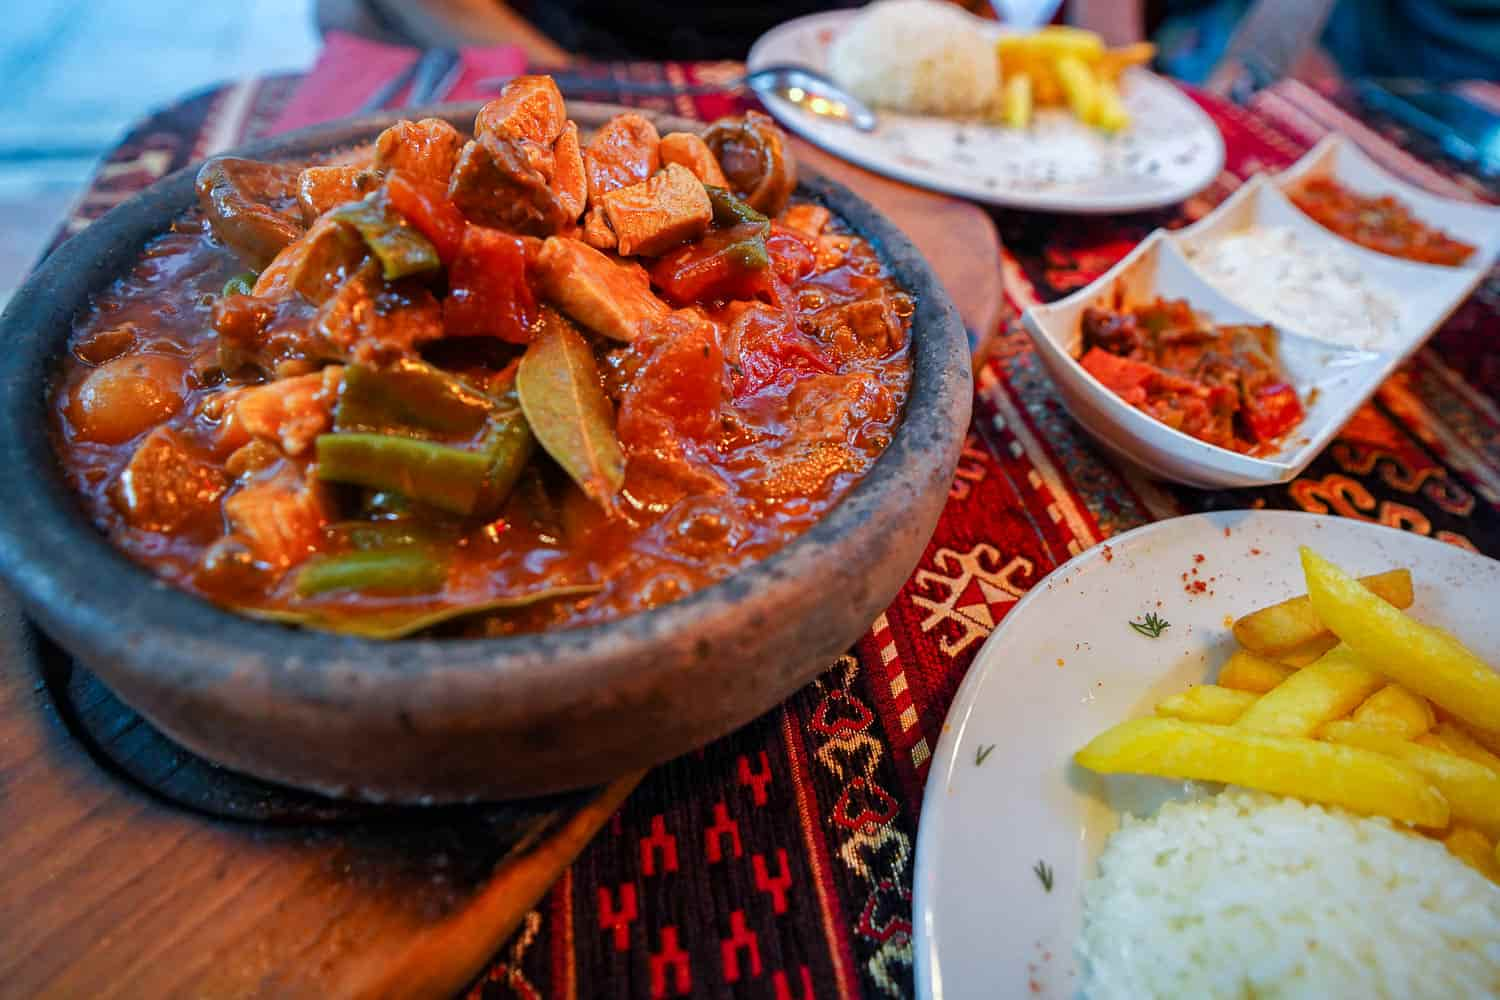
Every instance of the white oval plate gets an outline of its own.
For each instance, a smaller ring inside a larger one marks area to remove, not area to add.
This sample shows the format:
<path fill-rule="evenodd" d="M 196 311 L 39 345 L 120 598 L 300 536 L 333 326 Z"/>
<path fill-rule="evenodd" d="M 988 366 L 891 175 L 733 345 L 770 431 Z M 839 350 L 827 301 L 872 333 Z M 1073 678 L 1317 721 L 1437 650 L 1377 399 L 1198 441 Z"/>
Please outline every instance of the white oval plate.
<path fill-rule="evenodd" d="M 811 114 L 774 95 L 762 96 L 769 110 L 784 125 L 815 144 L 858 165 L 914 185 L 989 204 L 1053 212 L 1106 213 L 1144 210 L 1180 202 L 1216 179 L 1224 163 L 1224 141 L 1210 117 L 1170 82 L 1143 70 L 1131 70 L 1122 80 L 1123 98 L 1133 124 L 1119 136 L 1109 137 L 1079 122 L 1065 109 L 1039 111 L 1031 129 L 1017 130 L 979 122 L 909 115 L 876 108 L 881 124 L 872 134 Z M 851 9 L 801 17 L 777 26 L 756 41 L 746 61 L 750 72 L 771 64 L 800 64 L 827 74 L 832 41 L 858 13 Z M 976 29 L 998 36 L 1004 28 L 976 19 Z"/>
<path fill-rule="evenodd" d="M 1229 619 L 1305 591 L 1296 548 L 1306 543 L 1357 575 L 1406 565 L 1414 572 L 1416 616 L 1450 630 L 1490 663 L 1500 663 L 1500 562 L 1414 534 L 1353 520 L 1282 511 L 1228 511 L 1171 519 L 1128 532 L 1079 555 L 1032 588 L 984 645 L 964 680 L 943 729 L 926 786 L 916 852 L 914 912 L 917 994 L 926 1000 L 1008 996 L 1074 997 L 1079 979 L 1072 949 L 1081 924 L 1081 890 L 1122 808 L 1147 808 L 1181 785 L 1151 779 L 1101 780 L 1071 764 L 1071 755 L 1099 732 L 1127 718 L 1148 714 L 1155 702 L 1192 684 L 1209 680 L 1232 646 Z M 1158 640 L 1136 634 L 1126 623 L 1154 611 L 1172 624 Z M 1032 868 L 1042 860 L 1052 869 L 1053 885 L 1048 893 Z M 1188 595 L 1182 575 L 1206 582 L 1204 594 Z"/>

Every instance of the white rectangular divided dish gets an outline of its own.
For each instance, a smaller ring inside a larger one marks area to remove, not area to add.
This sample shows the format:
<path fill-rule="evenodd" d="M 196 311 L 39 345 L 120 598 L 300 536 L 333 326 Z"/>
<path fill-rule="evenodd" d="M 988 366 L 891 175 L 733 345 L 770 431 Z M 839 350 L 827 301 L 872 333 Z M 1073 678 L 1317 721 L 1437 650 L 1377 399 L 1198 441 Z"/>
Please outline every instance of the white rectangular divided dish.
<path fill-rule="evenodd" d="M 1088 286 L 1057 302 L 1028 308 L 1023 321 L 1069 412 L 1108 449 L 1164 478 L 1211 489 L 1262 486 L 1288 481 L 1300 473 L 1384 380 L 1465 300 L 1500 255 L 1500 208 L 1438 197 L 1386 174 L 1349 139 L 1332 134 L 1277 177 L 1255 176 L 1205 218 L 1175 233 L 1158 229 L 1128 256 Z M 1166 426 L 1116 396 L 1079 365 L 1082 310 L 1091 305 L 1112 305 L 1118 290 L 1126 307 L 1158 298 L 1184 299 L 1216 324 L 1266 323 L 1271 321 L 1232 300 L 1194 267 L 1185 255 L 1243 229 L 1273 226 L 1291 228 L 1299 242 L 1316 249 L 1334 249 L 1357 263 L 1366 285 L 1397 307 L 1397 329 L 1364 351 L 1314 340 L 1315 330 L 1296 322 L 1276 324 L 1282 366 L 1306 407 L 1304 419 L 1275 454 L 1257 458 L 1214 446 Z M 1299 211 L 1284 193 L 1302 179 L 1327 175 L 1353 192 L 1373 196 L 1392 195 L 1405 203 L 1417 218 L 1477 247 L 1465 266 L 1447 267 L 1405 260 L 1364 248 L 1335 234 Z"/>
<path fill-rule="evenodd" d="M 1301 212 L 1267 177 L 1258 174 L 1201 221 L 1167 236 L 1191 259 L 1221 239 L 1251 228 L 1279 227 L 1291 230 L 1299 243 L 1350 259 L 1358 266 L 1367 287 L 1385 297 L 1397 310 L 1397 329 L 1369 347 L 1375 350 L 1400 352 L 1409 345 L 1420 342 L 1465 299 L 1473 287 L 1477 274 L 1471 269 L 1438 266 L 1408 261 L 1364 248 L 1339 237 Z M 1317 330 L 1286 317 L 1289 330 L 1317 338 Z M 1253 303 L 1240 301 L 1241 306 L 1254 311 Z M 1235 300 L 1234 291 L 1225 287 L 1224 293 Z M 1200 271 L 1211 284 L 1212 275 Z"/>
<path fill-rule="evenodd" d="M 1391 195 L 1405 203 L 1418 219 L 1476 247 L 1474 254 L 1461 267 L 1444 269 L 1485 273 L 1500 254 L 1500 207 L 1442 197 L 1394 177 L 1381 168 L 1351 140 L 1336 133 L 1326 137 L 1294 164 L 1274 178 L 1276 185 L 1286 191 L 1302 180 L 1317 176 L 1328 176 L 1352 192 L 1368 196 Z"/>
<path fill-rule="evenodd" d="M 1080 366 L 1082 313 L 1089 305 L 1113 306 L 1118 292 L 1125 308 L 1160 298 L 1184 299 L 1216 324 L 1260 324 L 1265 320 L 1236 305 L 1203 280 L 1160 230 L 1094 283 L 1055 303 L 1028 308 L 1023 321 L 1070 414 L 1108 449 L 1160 476 L 1190 485 L 1211 488 L 1263 486 L 1291 480 L 1311 461 L 1395 365 L 1395 356 L 1336 347 L 1278 328 L 1280 363 L 1307 409 L 1303 420 L 1277 452 L 1263 458 L 1245 455 L 1207 443 L 1167 426 L 1121 399 Z"/>

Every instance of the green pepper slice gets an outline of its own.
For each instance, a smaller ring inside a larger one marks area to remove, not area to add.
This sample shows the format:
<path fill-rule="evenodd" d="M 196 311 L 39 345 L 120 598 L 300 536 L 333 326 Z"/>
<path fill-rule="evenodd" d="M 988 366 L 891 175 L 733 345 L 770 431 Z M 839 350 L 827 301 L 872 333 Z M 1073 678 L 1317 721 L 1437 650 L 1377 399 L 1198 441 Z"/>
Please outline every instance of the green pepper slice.
<path fill-rule="evenodd" d="M 490 466 L 489 457 L 483 453 L 400 436 L 365 433 L 335 433 L 320 435 L 316 442 L 318 476 L 320 480 L 356 484 L 374 489 L 396 491 L 410 498 L 456 514 L 469 515 L 476 511 Z"/>
<path fill-rule="evenodd" d="M 769 224 L 769 219 L 730 191 L 724 188 L 708 185 L 704 185 L 713 210 L 714 221 L 718 226 L 727 227 L 747 223 Z"/>
<path fill-rule="evenodd" d="M 441 262 L 435 247 L 425 236 L 396 219 L 378 192 L 359 201 L 347 203 L 331 212 L 329 216 L 354 227 L 381 264 L 384 278 L 389 280 L 440 269 Z"/>
<path fill-rule="evenodd" d="M 357 590 L 362 592 L 386 594 L 412 594 L 432 592 L 442 587 L 447 576 L 445 563 L 426 548 L 406 547 L 382 551 L 359 551 L 315 558 L 307 563 L 298 574 L 295 585 L 298 596 L 309 597 L 337 590 Z"/>
<path fill-rule="evenodd" d="M 497 415 L 476 448 L 469 449 L 395 435 L 340 431 L 317 438 L 317 476 L 324 481 L 348 483 L 400 494 L 410 499 L 461 515 L 487 515 L 498 509 L 509 495 L 532 453 L 535 441 L 523 415 L 517 410 Z"/>
<path fill-rule="evenodd" d="M 334 423 L 336 432 L 399 433 L 408 429 L 469 437 L 481 430 L 494 408 L 494 401 L 459 378 L 423 362 L 406 360 L 391 366 L 378 368 L 362 364 L 352 364 L 345 367 Z"/>

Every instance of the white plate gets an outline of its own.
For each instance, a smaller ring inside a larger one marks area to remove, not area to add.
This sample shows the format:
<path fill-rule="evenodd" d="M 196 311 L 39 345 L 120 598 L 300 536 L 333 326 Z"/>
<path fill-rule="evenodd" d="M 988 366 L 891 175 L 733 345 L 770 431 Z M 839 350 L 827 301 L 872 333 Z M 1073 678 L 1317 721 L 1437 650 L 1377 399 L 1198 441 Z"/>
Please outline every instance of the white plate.
<path fill-rule="evenodd" d="M 1262 486 L 1288 481 L 1305 468 L 1394 367 L 1394 355 L 1336 347 L 1278 328 L 1280 363 L 1305 404 L 1305 417 L 1277 451 L 1261 458 L 1214 446 L 1167 426 L 1119 398 L 1078 363 L 1081 344 L 1080 323 L 1084 309 L 1095 304 L 1112 305 L 1118 290 L 1126 307 L 1158 298 L 1185 299 L 1218 324 L 1262 323 L 1266 321 L 1235 304 L 1202 279 L 1162 231 L 1155 232 L 1095 282 L 1057 302 L 1030 307 L 1022 318 L 1068 412 L 1109 450 L 1159 476 L 1190 485 L 1211 488 Z"/>
<path fill-rule="evenodd" d="M 1494 611 L 1500 588 L 1500 563 L 1415 534 L 1346 519 L 1279 511 L 1229 511 L 1163 521 L 1126 533 L 1076 557 L 1039 583 L 1010 611 L 971 665 L 945 723 L 925 790 L 916 856 L 914 909 L 917 988 L 924 1000 L 1011 996 L 1073 997 L 1078 979 L 1073 948 L 1081 923 L 1081 890 L 1122 807 L 1139 809 L 1144 798 L 1169 798 L 1174 783 L 1138 778 L 1105 780 L 1071 765 L 1071 755 L 1097 733 L 1127 718 L 1143 715 L 1161 698 L 1210 679 L 1232 644 L 1225 620 L 1304 591 L 1296 547 L 1306 543 L 1355 574 L 1409 565 L 1414 573 L 1416 616 L 1451 630 L 1488 662 L 1500 663 L 1500 618 Z M 1154 611 L 1172 624 L 1158 640 L 1139 636 L 1126 624 Z M 1196 568 L 1210 590 L 1189 597 L 1181 577 Z M 1042 860 L 1053 870 L 1053 888 L 1047 893 L 1031 869 Z M 990 748 L 981 767 L 974 762 L 981 748 Z"/>
<path fill-rule="evenodd" d="M 1437 265 L 1421 265 L 1437 270 L 1469 272 L 1476 283 L 1500 255 L 1500 207 L 1442 197 L 1394 177 L 1380 167 L 1352 141 L 1336 132 L 1326 137 L 1294 164 L 1275 178 L 1275 183 L 1285 191 L 1308 177 L 1328 176 L 1354 193 L 1369 196 L 1391 195 L 1404 202 L 1418 219 L 1476 247 L 1469 260 L 1456 269 Z"/>
<path fill-rule="evenodd" d="M 784 125 L 823 148 L 854 163 L 911 184 L 994 205 L 1059 212 L 1094 213 L 1138 211 L 1176 203 L 1194 194 L 1216 179 L 1224 163 L 1224 142 L 1212 119 L 1174 85 L 1144 70 L 1131 70 L 1122 81 L 1123 99 L 1133 124 L 1119 136 L 1109 137 L 1079 122 L 1064 109 L 1040 111 L 1032 128 L 1020 130 L 982 123 L 909 115 L 876 108 L 881 124 L 872 134 L 803 111 L 788 101 L 769 95 L 763 98 L 770 111 Z M 746 61 L 750 72 L 775 63 L 804 65 L 827 74 L 831 43 L 858 13 L 852 9 L 805 16 L 777 26 L 755 42 Z M 1005 29 L 975 18 L 976 29 L 997 36 Z"/>

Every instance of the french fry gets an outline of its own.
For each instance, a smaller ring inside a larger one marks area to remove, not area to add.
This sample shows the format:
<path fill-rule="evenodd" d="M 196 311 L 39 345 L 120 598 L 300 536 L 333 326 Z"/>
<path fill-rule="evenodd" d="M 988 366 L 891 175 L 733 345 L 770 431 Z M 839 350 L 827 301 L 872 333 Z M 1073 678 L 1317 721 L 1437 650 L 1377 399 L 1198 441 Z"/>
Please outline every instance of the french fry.
<path fill-rule="evenodd" d="M 1125 69 L 1148 63 L 1155 57 L 1156 46 L 1149 42 L 1139 42 L 1117 48 L 1108 49 L 1101 54 L 1096 64 L 1096 69 L 1102 79 L 1115 82 Z"/>
<path fill-rule="evenodd" d="M 1335 721 L 1325 724 L 1319 731 L 1320 738 L 1343 745 L 1362 748 L 1397 759 L 1411 766 L 1438 790 L 1447 802 L 1453 820 L 1475 826 L 1490 836 L 1500 835 L 1500 774 L 1457 755 L 1423 746 L 1378 729 L 1347 721 Z"/>
<path fill-rule="evenodd" d="M 1046 66 L 1039 66 L 1026 74 L 1033 80 L 1033 98 L 1036 107 L 1058 107 L 1066 103 L 1066 98 L 1060 83 L 1051 68 Z"/>
<path fill-rule="evenodd" d="M 1095 111 L 1098 100 L 1098 86 L 1092 71 L 1080 57 L 1069 53 L 1056 57 L 1053 64 L 1056 75 L 1073 113 L 1079 120 L 1092 125 L 1095 121 Z"/>
<path fill-rule="evenodd" d="M 1096 93 L 1093 124 L 1105 131 L 1117 133 L 1130 125 L 1130 116 L 1124 105 L 1116 83 L 1111 79 L 1100 78 L 1096 82 Z"/>
<path fill-rule="evenodd" d="M 1443 841 L 1448 851 L 1494 882 L 1500 883 L 1500 847 L 1482 832 L 1473 828 L 1456 824 Z"/>
<path fill-rule="evenodd" d="M 1500 755 L 1495 754 L 1476 740 L 1463 728 L 1451 722 L 1443 722 L 1436 725 L 1431 734 L 1435 743 L 1443 749 L 1500 773 Z"/>
<path fill-rule="evenodd" d="M 1448 633 L 1415 621 L 1307 547 L 1300 550 L 1312 605 L 1317 617 L 1357 653 L 1362 661 L 1392 680 L 1425 697 L 1466 722 L 1484 729 L 1500 732 L 1500 675 Z"/>
<path fill-rule="evenodd" d="M 1390 684 L 1377 691 L 1354 710 L 1352 717 L 1354 722 L 1388 731 L 1406 739 L 1414 739 L 1432 729 L 1436 722 L 1435 713 L 1427 700 L 1399 685 Z"/>
<path fill-rule="evenodd" d="M 1367 749 L 1296 737 L 1271 736 L 1231 726 L 1214 726 L 1158 717 L 1127 721 L 1099 735 L 1074 756 L 1078 765 L 1102 773 L 1137 773 L 1179 779 L 1217 781 L 1318 802 L 1342 806 L 1361 813 L 1385 816 L 1422 827 L 1444 828 L 1450 820 L 1448 803 L 1411 764 Z"/>
<path fill-rule="evenodd" d="M 1493 753 L 1500 754 L 1500 731 L 1492 731 L 1476 726 L 1469 726 L 1464 729 L 1475 741 Z"/>
<path fill-rule="evenodd" d="M 1328 630 L 1313 609 L 1308 596 L 1302 595 L 1243 616 L 1233 624 L 1233 632 L 1237 641 L 1247 649 L 1268 656 L 1277 656 L 1327 634 Z M 1405 608 L 1411 605 L 1413 597 L 1410 573 L 1406 568 L 1361 578 L 1359 582 L 1396 607 Z"/>
<path fill-rule="evenodd" d="M 1325 633 L 1310 641 L 1278 654 L 1273 658 L 1278 662 L 1296 668 L 1304 667 L 1315 661 L 1339 643 L 1338 638 L 1330 633 Z"/>
<path fill-rule="evenodd" d="M 1307 667 L 1295 672 L 1282 683 L 1251 705 L 1235 723 L 1236 727 L 1272 735 L 1311 737 L 1323 723 L 1340 718 L 1348 714 L 1382 686 L 1383 680 L 1379 675 L 1365 667 L 1348 647 L 1340 645 Z"/>
<path fill-rule="evenodd" d="M 1258 700 L 1258 695 L 1249 691 L 1237 690 L 1216 685 L 1197 685 L 1171 697 L 1158 704 L 1155 708 L 1156 715 L 1186 721 L 1226 725 L 1233 723 L 1252 705 Z"/>
<path fill-rule="evenodd" d="M 1237 650 L 1220 668 L 1217 683 L 1223 687 L 1260 694 L 1264 694 L 1281 684 L 1294 673 L 1293 669 L 1245 650 Z"/>
<path fill-rule="evenodd" d="M 1004 79 L 1002 103 L 1002 120 L 1008 126 L 1015 128 L 1026 128 L 1031 120 L 1033 108 L 1032 78 L 1024 72 L 1006 75 Z"/>
<path fill-rule="evenodd" d="M 1076 57 L 1087 64 L 1099 59 L 1106 53 L 1102 37 L 1092 31 L 1068 26 L 1047 26 L 1031 33 L 1002 35 L 996 42 L 1003 64 L 1006 59 L 1018 56 L 1045 59 L 1052 59 L 1064 56 Z"/>

